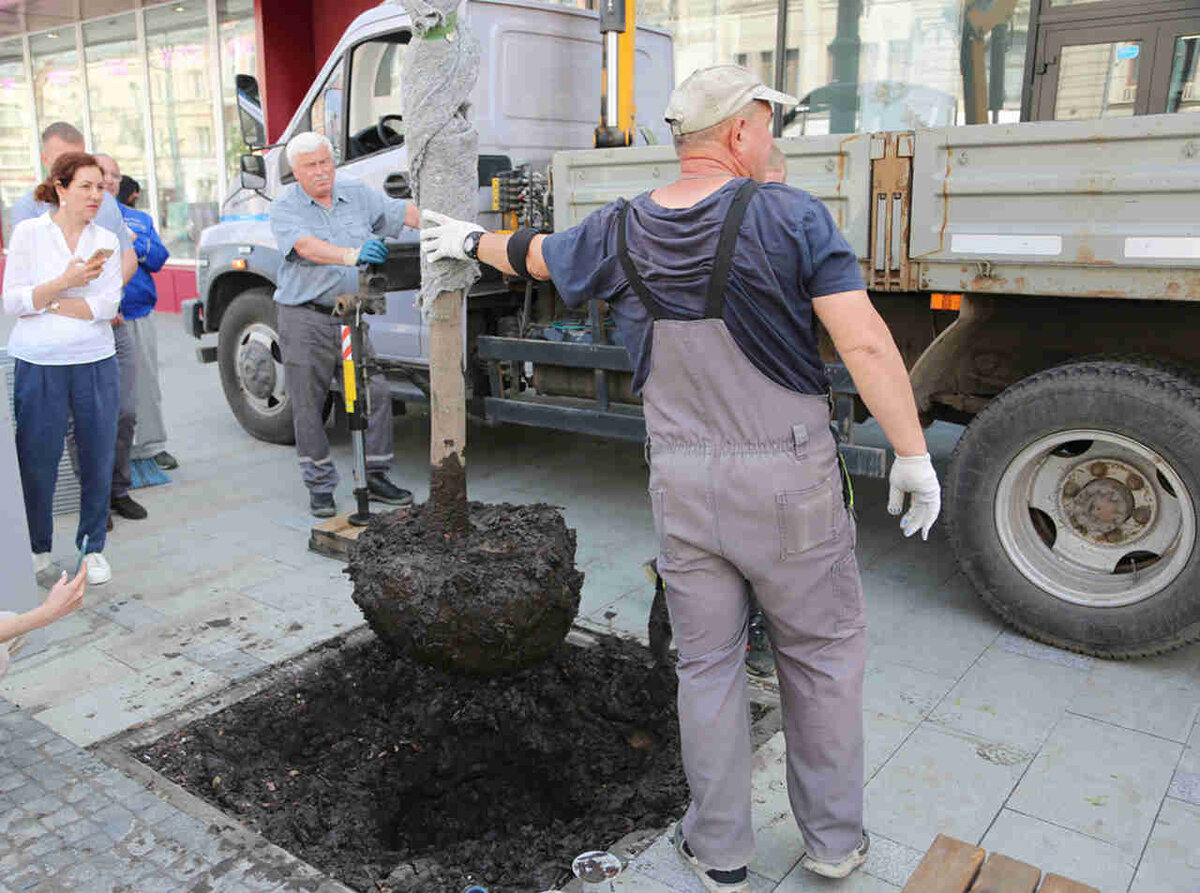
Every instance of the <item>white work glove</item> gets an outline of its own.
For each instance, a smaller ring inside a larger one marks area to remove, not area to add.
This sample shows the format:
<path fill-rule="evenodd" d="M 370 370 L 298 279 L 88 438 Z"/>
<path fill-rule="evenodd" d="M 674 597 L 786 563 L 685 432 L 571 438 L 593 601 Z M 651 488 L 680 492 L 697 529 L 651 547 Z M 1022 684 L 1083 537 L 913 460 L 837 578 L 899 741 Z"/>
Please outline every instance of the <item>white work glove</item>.
<path fill-rule="evenodd" d="M 903 511 L 906 494 L 911 496 L 909 509 L 901 521 L 901 528 L 906 537 L 910 537 L 920 529 L 923 540 L 927 540 L 929 532 L 940 513 L 941 503 L 940 484 L 928 453 L 920 456 L 904 457 L 896 456 L 889 477 L 889 491 L 888 510 L 891 515 L 898 515 Z"/>
<path fill-rule="evenodd" d="M 470 259 L 465 252 L 465 240 L 471 233 L 484 232 L 483 228 L 474 223 L 455 219 L 431 210 L 423 210 L 420 235 L 422 251 L 430 263 L 445 258 L 466 261 Z"/>

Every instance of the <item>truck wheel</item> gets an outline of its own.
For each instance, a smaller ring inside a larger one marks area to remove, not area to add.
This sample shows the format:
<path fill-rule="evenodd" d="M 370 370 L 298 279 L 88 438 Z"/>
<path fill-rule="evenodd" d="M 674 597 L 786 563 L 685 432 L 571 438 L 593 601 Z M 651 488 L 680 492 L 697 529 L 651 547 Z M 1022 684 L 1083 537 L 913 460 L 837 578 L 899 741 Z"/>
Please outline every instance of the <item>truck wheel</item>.
<path fill-rule="evenodd" d="M 1089 361 L 1056 367 L 1029 377 L 1000 394 L 969 424 L 952 457 L 946 485 L 948 532 L 959 564 L 986 603 L 1004 619 L 1033 638 L 1100 657 L 1128 658 L 1164 652 L 1200 638 L 1200 551 L 1197 547 L 1200 504 L 1200 392 L 1186 377 L 1133 362 Z"/>
<path fill-rule="evenodd" d="M 218 360 L 222 385 L 228 403 L 242 427 L 255 438 L 272 443 L 289 445 L 294 443 L 292 407 L 286 391 L 275 306 L 270 289 L 260 288 L 245 291 L 235 298 L 223 315 L 219 331 Z"/>

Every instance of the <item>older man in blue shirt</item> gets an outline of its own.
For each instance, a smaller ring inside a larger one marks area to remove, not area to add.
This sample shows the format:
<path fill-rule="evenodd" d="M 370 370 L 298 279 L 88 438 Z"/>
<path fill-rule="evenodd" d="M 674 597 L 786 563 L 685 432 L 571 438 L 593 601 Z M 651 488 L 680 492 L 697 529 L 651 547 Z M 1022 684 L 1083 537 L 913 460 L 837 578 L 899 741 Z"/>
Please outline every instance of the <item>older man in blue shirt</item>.
<path fill-rule="evenodd" d="M 407 201 L 388 198 L 352 178 L 336 174 L 331 145 L 323 135 L 309 132 L 294 136 L 287 146 L 287 158 L 296 180 L 271 205 L 270 222 L 282 259 L 275 296 L 280 342 L 293 414 L 297 449 L 304 482 L 309 491 L 311 512 L 318 517 L 332 517 L 336 512 L 333 493 L 339 479 L 324 429 L 323 410 L 331 381 L 340 359 L 340 319 L 330 314 L 338 295 L 358 292 L 358 264 L 384 262 L 389 254 L 380 237 L 397 237 L 404 226 L 419 227 L 419 210 Z M 388 385 L 381 376 L 370 379 L 370 412 L 366 442 L 367 486 L 372 499 L 401 506 L 412 502 L 412 493 L 393 484 L 385 474 L 393 457 L 392 409 Z"/>

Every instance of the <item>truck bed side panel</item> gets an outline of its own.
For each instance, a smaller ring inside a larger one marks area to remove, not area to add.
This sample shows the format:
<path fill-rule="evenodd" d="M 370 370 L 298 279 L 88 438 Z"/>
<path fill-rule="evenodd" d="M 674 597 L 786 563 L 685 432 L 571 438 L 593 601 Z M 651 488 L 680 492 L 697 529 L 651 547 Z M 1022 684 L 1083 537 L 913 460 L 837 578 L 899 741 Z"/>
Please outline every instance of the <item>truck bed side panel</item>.
<path fill-rule="evenodd" d="M 1163 115 L 1131 118 L 958 127 L 916 132 L 915 142 L 910 257 L 919 264 L 921 288 L 937 291 L 1033 295 L 1188 300 L 1200 300 L 1200 122 L 1191 115 Z"/>

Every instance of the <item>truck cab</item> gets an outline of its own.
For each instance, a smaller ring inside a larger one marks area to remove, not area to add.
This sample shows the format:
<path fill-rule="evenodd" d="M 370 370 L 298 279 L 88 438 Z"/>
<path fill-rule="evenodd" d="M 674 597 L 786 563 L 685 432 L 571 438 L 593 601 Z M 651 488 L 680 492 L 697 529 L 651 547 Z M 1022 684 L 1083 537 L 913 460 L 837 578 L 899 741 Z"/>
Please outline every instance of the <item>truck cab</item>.
<path fill-rule="evenodd" d="M 395 198 L 410 197 L 401 95 L 402 60 L 413 34 L 408 16 L 399 5 L 386 2 L 360 15 L 345 31 L 275 146 L 243 159 L 241 183 L 224 203 L 220 223 L 204 230 L 198 246 L 197 299 L 184 307 L 184 325 L 197 339 L 217 333 L 216 345 L 204 344 L 199 351 L 202 361 L 218 361 L 225 395 L 241 425 L 256 438 L 278 443 L 292 443 L 293 433 L 272 297 L 281 260 L 269 225 L 270 202 L 293 182 L 284 147 L 293 135 L 310 130 L 322 133 L 332 141 L 339 176 L 351 176 Z M 492 210 L 492 175 L 523 166 L 544 171 L 556 151 L 592 145 L 601 80 L 601 36 L 595 12 L 520 0 L 468 0 L 461 15 L 481 43 L 481 73 L 472 94 L 473 122 L 479 133 L 479 224 L 500 229 L 500 215 Z M 397 400 L 422 400 L 430 345 L 415 299 L 420 280 L 417 232 L 413 231 L 389 245 L 387 312 L 370 318 L 372 342 Z M 648 141 L 669 142 L 663 115 L 673 80 L 672 43 L 665 31 L 638 29 L 636 104 L 641 132 Z M 482 278 L 470 294 L 468 326 L 473 333 L 492 333 L 519 312 L 523 295 L 496 276 Z M 244 123 L 263 129 L 255 79 L 238 75 L 238 100 Z"/>

